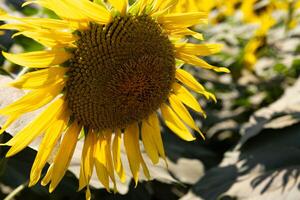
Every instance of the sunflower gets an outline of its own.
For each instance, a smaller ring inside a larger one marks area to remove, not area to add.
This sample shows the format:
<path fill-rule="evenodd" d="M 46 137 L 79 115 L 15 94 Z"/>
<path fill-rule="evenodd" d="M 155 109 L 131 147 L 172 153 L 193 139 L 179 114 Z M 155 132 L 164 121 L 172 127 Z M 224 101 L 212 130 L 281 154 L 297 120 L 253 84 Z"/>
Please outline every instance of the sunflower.
<path fill-rule="evenodd" d="M 244 49 L 245 54 L 244 55 L 244 63 L 246 67 L 250 70 L 253 70 L 256 63 L 259 57 L 258 55 L 259 49 L 265 45 L 266 45 L 268 31 L 273 27 L 276 22 L 268 13 L 264 13 L 266 14 L 262 14 L 259 18 L 259 22 L 260 26 L 259 27 L 254 33 L 253 37 L 249 40 Z"/>
<path fill-rule="evenodd" d="M 15 35 L 22 35 L 31 38 L 45 46 L 45 50 L 15 54 L 3 52 L 3 56 L 9 61 L 27 68 L 28 72 L 14 80 L 8 85 L 28 91 L 25 95 L 16 101 L 0 110 L 0 114 L 7 117 L 7 122 L 2 126 L 1 133 L 23 114 L 45 107 L 41 114 L 28 124 L 10 140 L 3 145 L 10 146 L 7 157 L 17 154 L 39 136 L 43 137 L 31 170 L 29 186 L 35 185 L 41 178 L 41 173 L 50 156 L 54 156 L 46 173 L 41 182 L 43 186 L 49 184 L 49 192 L 53 191 L 61 180 L 67 169 L 78 140 L 84 135 L 79 183 L 79 190 L 86 188 L 86 196 L 90 198 L 89 182 L 94 169 L 100 181 L 108 191 L 111 187 L 116 188 L 116 178 L 124 181 L 125 175 L 120 155 L 120 146 L 123 141 L 133 179 L 137 185 L 139 173 L 141 167 L 145 175 L 150 178 L 149 172 L 141 154 L 139 143 L 140 135 L 147 154 L 155 165 L 160 158 L 166 159 L 161 136 L 159 115 L 169 129 L 186 141 L 194 140 L 195 136 L 190 131 L 189 127 L 202 134 L 185 106 L 204 114 L 200 105 L 186 87 L 210 99 L 216 100 L 214 95 L 210 93 L 177 63 L 185 63 L 220 72 L 228 72 L 227 68 L 212 66 L 197 56 L 208 55 L 220 51 L 220 44 L 198 44 L 190 43 L 184 39 L 187 35 L 202 39 L 202 35 L 189 29 L 192 25 L 207 22 L 207 12 L 172 13 L 171 9 L 177 4 L 175 0 L 139 0 L 130 5 L 126 0 L 110 0 L 105 3 L 101 1 L 77 0 L 33 0 L 25 3 L 25 5 L 34 3 L 51 10 L 58 15 L 57 19 L 33 18 L 19 18 L 2 13 L 0 19 L 10 22 L 1 26 L 1 29 L 11 29 L 19 31 Z M 58 151 L 54 150 L 58 145 Z"/>
<path fill-rule="evenodd" d="M 216 5 L 216 2 L 214 1 L 196 0 L 178 0 L 177 4 L 172 9 L 173 12 L 184 12 L 209 11 L 213 9 Z"/>

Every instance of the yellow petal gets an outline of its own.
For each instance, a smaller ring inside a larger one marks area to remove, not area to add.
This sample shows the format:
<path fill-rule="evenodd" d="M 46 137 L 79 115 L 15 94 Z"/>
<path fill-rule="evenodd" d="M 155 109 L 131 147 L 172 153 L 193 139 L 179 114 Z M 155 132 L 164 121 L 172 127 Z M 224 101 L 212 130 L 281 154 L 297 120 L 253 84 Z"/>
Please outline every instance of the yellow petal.
<path fill-rule="evenodd" d="M 191 64 L 205 69 L 209 69 L 213 70 L 217 72 L 223 72 L 228 73 L 230 72 L 229 69 L 222 67 L 216 67 L 209 64 L 203 60 L 194 55 L 185 54 L 180 52 L 176 52 L 176 58 L 180 59 L 187 63 L 187 64 Z"/>
<path fill-rule="evenodd" d="M 169 97 L 169 101 L 172 108 L 182 120 L 183 121 L 190 127 L 198 132 L 204 138 L 203 134 L 201 133 L 199 129 L 196 125 L 192 117 L 188 111 L 178 98 L 176 95 L 172 94 Z"/>
<path fill-rule="evenodd" d="M 148 180 L 150 180 L 151 176 L 150 177 L 150 173 L 144 160 L 142 157 L 141 152 L 140 155 L 141 165 L 143 169 L 143 172 L 145 176 L 147 179 Z"/>
<path fill-rule="evenodd" d="M 46 131 L 46 132 L 39 147 L 39 149 L 35 158 L 33 165 L 31 169 L 29 186 L 32 186 L 36 184 L 40 178 L 42 170 L 44 167 L 52 151 L 57 143 L 58 140 L 62 134 L 63 131 L 66 127 L 68 122 L 69 116 L 67 113 L 62 113 L 62 115 L 57 117 Z"/>
<path fill-rule="evenodd" d="M 189 87 L 196 92 L 197 92 L 204 95 L 207 99 L 213 99 L 216 103 L 216 96 L 211 93 L 207 91 L 206 90 L 192 75 L 184 70 L 180 69 L 177 69 L 176 72 L 176 78 L 183 83 Z"/>
<path fill-rule="evenodd" d="M 205 88 L 190 74 L 184 70 L 180 69 L 176 69 L 176 78 L 190 87 L 194 90 L 197 91 L 205 91 Z"/>
<path fill-rule="evenodd" d="M 121 181 L 121 182 L 125 182 L 126 178 L 125 176 L 125 172 L 123 168 L 123 164 L 122 163 L 120 154 L 121 148 L 121 132 L 118 128 L 115 132 L 115 136 L 114 137 L 112 149 L 113 155 L 114 166 L 117 173 Z"/>
<path fill-rule="evenodd" d="M 3 30 L 13 30 L 24 31 L 29 29 L 33 29 L 36 28 L 31 25 L 27 24 L 14 23 L 16 24 L 4 24 L 0 26 L 0 29 Z"/>
<path fill-rule="evenodd" d="M 50 181 L 53 173 L 53 162 L 49 167 L 46 174 L 42 180 L 41 183 L 42 186 L 46 186 Z"/>
<path fill-rule="evenodd" d="M 75 149 L 77 143 L 77 139 L 79 134 L 81 130 L 81 125 L 80 127 L 76 121 L 71 124 L 71 125 L 66 132 L 61 143 L 58 151 L 53 162 L 53 174 L 51 177 L 51 183 L 49 189 L 50 194 L 56 187 L 63 177 L 68 168 Z"/>
<path fill-rule="evenodd" d="M 19 119 L 19 115 L 17 114 L 11 114 L 13 115 L 9 116 L 7 120 L 4 124 L 3 126 L 2 124 L 0 131 L 0 135 L 14 122 L 18 117 Z"/>
<path fill-rule="evenodd" d="M 159 159 L 158 151 L 154 140 L 153 139 L 152 135 L 153 129 L 154 128 L 150 126 L 146 120 L 145 119 L 142 123 L 142 132 L 141 130 L 142 139 L 145 149 L 145 150 L 147 153 L 153 164 L 154 164 L 158 163 Z"/>
<path fill-rule="evenodd" d="M 34 26 L 42 28 L 50 29 L 55 30 L 62 30 L 66 31 L 73 32 L 72 29 L 78 28 L 76 27 L 72 27 L 72 23 L 67 22 L 69 21 L 63 20 L 54 19 L 46 18 L 37 18 L 25 17 L 23 18 L 18 18 L 18 20 L 24 23 Z"/>
<path fill-rule="evenodd" d="M 4 57 L 12 62 L 17 64 L 23 66 L 34 68 L 44 68 L 64 63 L 66 61 L 71 58 L 71 54 L 67 52 L 62 50 L 56 49 L 57 50 L 43 51 L 39 51 L 26 53 L 18 54 L 13 54 L 2 52 Z"/>
<path fill-rule="evenodd" d="M 133 15 L 137 15 L 140 11 L 141 10 L 142 2 L 141 0 L 137 1 L 136 1 L 129 7 L 128 12 L 129 13 Z"/>
<path fill-rule="evenodd" d="M 64 79 L 64 76 L 68 69 L 69 68 L 59 67 L 52 67 L 40 70 L 39 70 L 32 72 L 27 73 L 16 80 L 8 84 L 12 86 L 21 89 L 36 89 L 46 87 L 60 80 Z"/>
<path fill-rule="evenodd" d="M 128 160 L 130 168 L 131 171 L 135 182 L 135 185 L 137 185 L 139 173 L 140 164 L 141 162 L 140 158 L 139 141 L 139 129 L 137 124 L 135 123 L 125 129 L 124 138 L 124 143 Z"/>
<path fill-rule="evenodd" d="M 173 29 L 169 31 L 170 36 L 171 35 L 175 35 L 175 36 L 177 35 L 182 37 L 185 36 L 192 36 L 197 39 L 200 40 L 204 40 L 204 38 L 202 34 L 195 31 L 191 30 L 188 28 L 181 28 L 179 29 Z"/>
<path fill-rule="evenodd" d="M 91 198 L 91 193 L 88 185 L 86 191 L 86 196 L 85 194 L 86 198 L 86 200 L 90 200 Z"/>
<path fill-rule="evenodd" d="M 166 157 L 165 154 L 162 140 L 161 135 L 159 120 L 156 113 L 154 113 L 150 115 L 147 122 L 150 126 L 152 128 L 152 132 L 151 137 L 152 135 L 153 141 L 154 141 L 160 156 L 166 161 Z"/>
<path fill-rule="evenodd" d="M 108 0 L 109 3 L 115 8 L 123 15 L 127 14 L 126 13 L 127 5 L 128 4 L 127 0 Z"/>
<path fill-rule="evenodd" d="M 65 2 L 65 4 L 69 6 L 75 8 L 73 9 L 85 16 L 91 21 L 98 22 L 96 23 L 103 24 L 108 24 L 112 19 L 111 13 L 104 7 L 92 2 L 88 0 L 60 0 L 60 2 Z"/>
<path fill-rule="evenodd" d="M 93 172 L 94 161 L 95 153 L 96 136 L 94 132 L 91 129 L 85 137 L 84 145 L 83 147 L 81 161 L 80 171 L 79 182 L 79 190 L 83 189 L 84 187 L 89 185 L 89 182 Z"/>
<path fill-rule="evenodd" d="M 181 52 L 185 54 L 197 55 L 201 56 L 205 56 L 210 55 L 221 51 L 222 45 L 218 44 L 201 44 L 183 43 L 176 43 L 175 46 L 175 50 L 179 52 Z"/>
<path fill-rule="evenodd" d="M 103 132 L 103 136 L 101 136 L 99 137 L 103 137 L 103 143 L 101 145 L 104 149 L 106 161 L 106 168 L 109 174 L 109 176 L 112 181 L 114 185 L 114 191 L 116 191 L 116 183 L 114 173 L 114 169 L 112 157 L 111 152 L 111 134 L 112 134 L 110 130 L 107 130 Z"/>
<path fill-rule="evenodd" d="M 198 130 L 198 128 L 195 123 L 193 119 L 186 108 L 185 107 L 181 102 L 176 95 L 172 94 L 169 97 L 169 101 L 172 108 L 183 121 L 189 126 L 195 130 Z"/>
<path fill-rule="evenodd" d="M 150 13 L 153 17 L 158 16 L 164 15 L 163 14 L 168 12 L 172 7 L 176 5 L 178 0 L 156 0 L 153 5 L 152 12 Z"/>
<path fill-rule="evenodd" d="M 73 21 L 84 21 L 84 22 L 88 21 L 87 17 L 85 16 L 63 1 L 59 0 L 34 0 L 30 1 L 28 1 L 22 5 L 25 6 L 29 4 L 36 3 L 40 5 L 45 8 L 47 8 L 55 12 L 61 18 Z"/>
<path fill-rule="evenodd" d="M 184 140 L 189 141 L 195 140 L 196 139 L 189 131 L 183 123 L 174 112 L 170 107 L 165 104 L 164 103 L 161 107 L 161 109 L 162 115 L 167 126 L 176 134 L 181 138 Z"/>
<path fill-rule="evenodd" d="M 19 32 L 13 35 L 13 37 L 20 35 L 23 35 L 32 39 L 47 47 L 53 48 L 68 47 L 76 47 L 73 43 L 77 41 L 77 36 L 69 32 L 57 30 L 44 29 L 40 29 L 38 30 L 27 30 Z"/>
<path fill-rule="evenodd" d="M 143 158 L 140 150 L 139 139 L 139 129 L 137 123 L 136 125 L 137 129 L 134 130 L 137 131 L 137 140 L 133 141 L 135 142 L 136 152 L 139 157 L 139 158 L 143 171 L 144 174 L 149 181 L 150 177 L 150 174 L 146 164 Z M 136 185 L 134 186 L 137 186 L 137 182 L 136 180 Z M 134 139 L 136 138 L 134 135 Z"/>
<path fill-rule="evenodd" d="M 29 28 L 32 29 L 38 29 L 45 28 L 43 29 L 62 30 L 72 32 L 76 27 L 72 27 L 72 24 L 65 20 L 52 19 L 48 18 L 42 18 L 22 17 L 17 17 L 6 15 L 2 16 L 0 16 L 0 20 L 14 20 L 18 22 L 13 22 L 10 24 L 6 24 L 1 26 L 1 29 L 13 29 L 21 31 L 26 30 Z"/>
<path fill-rule="evenodd" d="M 191 108 L 197 112 L 201 112 L 204 116 L 206 116 L 204 111 L 201 107 L 200 105 L 193 95 L 183 86 L 177 83 L 174 83 L 172 86 L 172 88 L 174 93 L 183 103 Z"/>
<path fill-rule="evenodd" d="M 108 171 L 106 167 L 107 164 L 106 163 L 107 161 L 105 151 L 105 147 L 103 144 L 104 140 L 99 134 L 95 146 L 95 158 L 94 156 L 95 162 L 95 167 L 97 176 L 100 182 L 101 182 L 108 192 L 110 192 L 109 187 L 109 175 Z"/>
<path fill-rule="evenodd" d="M 50 87 L 45 88 L 38 90 L 34 90 L 30 92 L 13 103 L 4 108 L 0 110 L 0 114 L 5 115 L 21 115 L 27 112 L 33 111 L 47 104 L 55 98 L 60 94 L 64 86 L 65 85 L 63 81 L 62 82 L 58 82 L 53 85 Z"/>
<path fill-rule="evenodd" d="M 65 100 L 62 98 L 60 98 L 56 100 L 44 111 L 34 120 L 13 137 L 13 138 L 3 145 L 6 145 L 11 146 L 10 150 L 8 151 L 6 156 L 9 157 L 14 155 L 23 149 L 27 146 L 46 129 L 47 129 L 56 118 L 58 116 L 63 112 L 66 106 L 64 103 Z"/>
<path fill-rule="evenodd" d="M 202 23 L 207 23 L 208 14 L 205 12 L 192 12 L 188 13 L 172 13 L 164 15 L 162 15 L 157 18 L 158 22 L 168 29 L 171 29 L 175 27 L 188 27 Z"/>
<path fill-rule="evenodd" d="M 156 10 L 157 8 L 157 10 L 161 8 L 162 6 L 162 2 L 163 4 L 164 0 L 156 0 L 154 6 L 154 10 Z"/>

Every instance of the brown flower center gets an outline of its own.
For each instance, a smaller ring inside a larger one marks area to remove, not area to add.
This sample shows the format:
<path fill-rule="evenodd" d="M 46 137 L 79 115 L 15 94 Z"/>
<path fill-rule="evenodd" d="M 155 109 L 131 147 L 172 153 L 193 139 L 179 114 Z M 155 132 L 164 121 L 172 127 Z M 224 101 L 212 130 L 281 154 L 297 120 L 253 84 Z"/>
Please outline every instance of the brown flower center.
<path fill-rule="evenodd" d="M 69 77 L 66 88 L 68 105 L 74 117 L 86 127 L 98 130 L 124 128 L 128 125 L 134 122 L 138 122 L 146 118 L 152 113 L 159 108 L 162 103 L 165 102 L 171 89 L 171 85 L 174 81 L 175 73 L 175 59 L 172 44 L 164 33 L 159 25 L 149 17 L 145 16 L 126 16 L 124 17 L 117 17 L 109 24 L 104 26 L 91 24 L 89 29 L 79 33 L 80 38 L 77 42 L 77 49 L 73 52 L 73 57 L 70 61 L 70 68 Z"/>

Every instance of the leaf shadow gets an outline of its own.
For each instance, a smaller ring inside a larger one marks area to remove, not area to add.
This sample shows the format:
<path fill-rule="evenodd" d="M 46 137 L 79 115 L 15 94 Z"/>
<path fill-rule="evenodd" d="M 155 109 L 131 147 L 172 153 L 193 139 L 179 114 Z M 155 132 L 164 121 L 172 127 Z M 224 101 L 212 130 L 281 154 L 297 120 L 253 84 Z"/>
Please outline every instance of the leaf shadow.
<path fill-rule="evenodd" d="M 259 174 L 251 180 L 250 185 L 253 189 L 259 188 L 261 195 L 276 187 L 284 193 L 287 186 L 294 187 L 297 183 L 300 189 L 299 181 L 298 181 L 300 173 L 300 143 L 298 142 L 300 139 L 300 123 L 283 129 L 265 129 L 258 135 L 250 140 L 242 146 L 239 160 L 244 162 L 240 168 L 244 170 L 239 171 L 239 177 L 251 173 Z M 262 168 L 255 171 L 255 169 L 259 166 Z"/>
<path fill-rule="evenodd" d="M 300 195 L 300 135 L 300 123 L 295 125 L 281 129 L 265 129 L 259 134 L 251 138 L 238 149 L 226 153 L 225 157 L 219 166 L 208 170 L 204 177 L 197 182 L 192 189 L 192 193 L 201 198 L 207 200 L 214 200 L 229 196 L 233 198 L 258 197 L 262 198 L 268 195 L 273 195 L 272 200 L 283 199 L 288 195 Z"/>

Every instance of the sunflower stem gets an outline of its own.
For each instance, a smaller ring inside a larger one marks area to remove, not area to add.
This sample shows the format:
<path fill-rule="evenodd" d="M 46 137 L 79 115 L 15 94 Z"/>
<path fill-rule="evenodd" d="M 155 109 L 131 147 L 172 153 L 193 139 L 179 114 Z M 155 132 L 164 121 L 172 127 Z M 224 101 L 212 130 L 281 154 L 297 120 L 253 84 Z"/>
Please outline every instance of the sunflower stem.
<path fill-rule="evenodd" d="M 13 200 L 15 196 L 19 194 L 22 190 L 26 188 L 28 184 L 28 181 L 24 182 L 24 183 L 20 185 L 16 188 L 8 195 L 3 199 L 5 200 Z"/>

